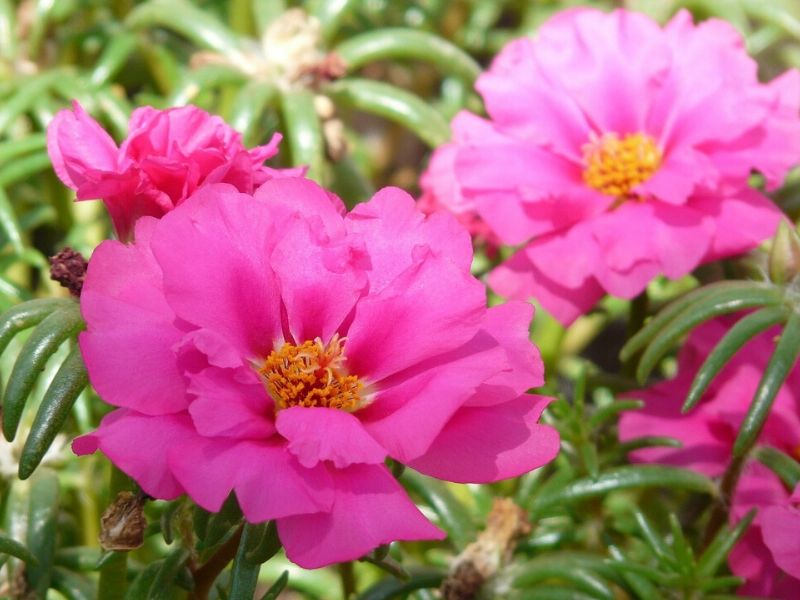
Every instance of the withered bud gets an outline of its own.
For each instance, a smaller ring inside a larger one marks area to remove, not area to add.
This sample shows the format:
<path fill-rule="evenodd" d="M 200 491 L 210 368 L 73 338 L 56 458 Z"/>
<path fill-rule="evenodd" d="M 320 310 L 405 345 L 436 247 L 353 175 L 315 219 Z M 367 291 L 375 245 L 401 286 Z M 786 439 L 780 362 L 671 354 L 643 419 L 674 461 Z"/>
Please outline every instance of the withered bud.
<path fill-rule="evenodd" d="M 503 565 L 510 561 L 513 552 L 520 538 L 530 533 L 531 527 L 525 511 L 508 498 L 496 498 L 488 516 L 486 528 L 478 536 L 475 542 L 469 544 L 453 562 L 449 572 L 440 589 L 443 600 L 469 600 L 476 597 L 485 582 L 495 575 Z"/>
<path fill-rule="evenodd" d="M 50 268 L 50 278 L 69 290 L 72 295 L 76 297 L 80 297 L 83 284 L 88 263 L 84 257 L 78 252 L 69 247 L 66 247 L 57 254 L 49 258 Z"/>
<path fill-rule="evenodd" d="M 144 505 L 148 497 L 142 493 L 136 494 L 126 491 L 119 492 L 115 500 L 104 512 L 101 518 L 101 529 L 99 539 L 102 548 L 106 550 L 132 550 L 141 547 L 144 542 L 144 534 L 147 523 L 143 511 Z"/>

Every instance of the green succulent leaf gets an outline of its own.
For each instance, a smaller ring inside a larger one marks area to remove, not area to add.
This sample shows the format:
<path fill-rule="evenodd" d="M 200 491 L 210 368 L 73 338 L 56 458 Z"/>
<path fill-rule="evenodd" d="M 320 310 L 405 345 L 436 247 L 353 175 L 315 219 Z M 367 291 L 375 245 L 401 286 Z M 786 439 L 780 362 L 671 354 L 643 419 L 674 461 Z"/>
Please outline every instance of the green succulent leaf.
<path fill-rule="evenodd" d="M 670 303 L 656 314 L 652 319 L 627 342 L 621 351 L 620 357 L 623 362 L 627 362 L 646 347 L 660 332 L 666 325 L 686 309 L 694 305 L 699 299 L 706 299 L 720 293 L 727 298 L 731 293 L 735 296 L 738 291 L 746 292 L 755 289 L 764 289 L 761 285 L 748 281 L 723 281 L 707 285 L 693 290 Z"/>
<path fill-rule="evenodd" d="M 38 561 L 36 557 L 27 547 L 13 539 L 4 536 L 0 536 L 0 553 L 16 557 L 25 562 L 32 565 L 38 564 Z"/>
<path fill-rule="evenodd" d="M 77 345 L 64 360 L 45 393 L 26 439 L 19 461 L 19 479 L 28 479 L 40 463 L 68 416 L 75 401 L 81 392 L 88 384 L 88 374 Z"/>
<path fill-rule="evenodd" d="M 706 477 L 697 473 L 680 468 L 654 465 L 638 465 L 636 466 L 622 466 L 606 471 L 596 478 L 578 479 L 557 490 L 539 495 L 533 503 L 534 512 L 539 513 L 546 509 L 579 501 L 589 498 L 603 495 L 616 490 L 641 487 L 663 487 L 700 492 L 713 495 L 717 492 L 714 483 Z"/>
<path fill-rule="evenodd" d="M 406 470 L 402 477 L 402 482 L 425 501 L 439 517 L 439 524 L 446 532 L 457 548 L 462 548 L 475 539 L 477 533 L 475 525 L 467 509 L 452 493 L 444 482 L 423 476 L 413 471 Z"/>
<path fill-rule="evenodd" d="M 788 319 L 766 368 L 763 373 L 755 394 L 744 420 L 741 424 L 737 438 L 734 444 L 733 452 L 736 457 L 741 457 L 747 454 L 755 443 L 762 430 L 774 401 L 781 387 L 795 363 L 800 351 L 800 314 L 793 312 Z"/>
<path fill-rule="evenodd" d="M 50 313 L 39 323 L 24 344 L 15 363 L 8 381 L 3 398 L 3 432 L 7 440 L 14 440 L 27 398 L 46 362 L 65 340 L 72 338 L 86 326 L 81 317 L 77 302 L 72 302 L 68 305 L 61 305 L 58 310 Z"/>
<path fill-rule="evenodd" d="M 778 449 L 767 446 L 756 447 L 754 454 L 756 459 L 775 473 L 789 490 L 793 490 L 800 481 L 800 463 L 792 457 Z"/>
<path fill-rule="evenodd" d="M 762 309 L 744 317 L 731 327 L 708 356 L 698 371 L 692 383 L 685 402 L 682 408 L 682 412 L 687 412 L 697 405 L 705 391 L 716 376 L 739 350 L 751 339 L 767 329 L 786 319 L 786 311 L 781 307 L 771 307 Z"/>
<path fill-rule="evenodd" d="M 325 145 L 321 123 L 316 110 L 312 93 L 305 91 L 294 91 L 281 94 L 281 110 L 285 125 L 284 130 L 292 157 L 292 163 L 296 166 L 308 165 L 307 177 L 324 184 L 323 180 L 325 167 Z"/>
<path fill-rule="evenodd" d="M 344 60 L 348 72 L 353 72 L 365 65 L 375 61 L 392 59 L 425 61 L 434 65 L 443 73 L 458 77 L 471 86 L 481 72 L 481 67 L 474 59 L 455 45 L 440 36 L 420 30 L 405 28 L 386 28 L 351 37 L 334 48 L 334 52 Z"/>
<path fill-rule="evenodd" d="M 752 522 L 756 514 L 756 510 L 754 508 L 732 528 L 727 527 L 723 527 L 717 534 L 697 561 L 697 573 L 703 576 L 710 577 L 714 575 L 719 569 L 736 543 L 740 540 Z"/>
<path fill-rule="evenodd" d="M 28 564 L 26 571 L 26 577 L 31 588 L 35 593 L 37 597 L 44 597 L 51 582 L 57 535 L 57 521 L 59 501 L 59 479 L 56 473 L 48 469 L 40 469 L 31 480 L 28 520 L 27 545 L 30 551 L 37 559 L 36 564 Z"/>
<path fill-rule="evenodd" d="M 281 575 L 260 599 L 261 600 L 276 600 L 288 583 L 289 579 L 289 575 L 288 571 L 284 571 Z"/>
<path fill-rule="evenodd" d="M 722 291 L 697 298 L 692 304 L 679 313 L 661 329 L 644 351 L 636 371 L 637 380 L 643 384 L 650 373 L 663 356 L 687 333 L 695 327 L 715 317 L 750 308 L 779 305 L 782 300 L 780 293 L 776 288 L 753 285 L 751 289 L 746 289 Z"/>
<path fill-rule="evenodd" d="M 446 142 L 450 136 L 449 125 L 443 116 L 418 96 L 398 87 L 382 82 L 356 78 L 345 78 L 326 87 L 325 91 L 336 103 L 381 116 L 394 121 L 411 131 L 431 147 L 436 147 Z"/>

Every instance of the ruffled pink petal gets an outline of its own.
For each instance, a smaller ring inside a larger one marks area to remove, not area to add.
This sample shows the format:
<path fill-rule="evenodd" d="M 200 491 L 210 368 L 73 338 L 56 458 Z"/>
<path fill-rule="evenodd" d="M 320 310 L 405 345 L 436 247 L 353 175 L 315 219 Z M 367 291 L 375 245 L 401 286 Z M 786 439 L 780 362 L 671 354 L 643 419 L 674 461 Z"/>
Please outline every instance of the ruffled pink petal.
<path fill-rule="evenodd" d="M 518 396 L 527 390 L 544 384 L 544 366 L 539 351 L 530 340 L 529 330 L 534 310 L 530 303 L 512 301 L 491 308 L 487 311 L 484 328 L 505 350 L 509 368 L 491 377 L 481 384 L 473 397 L 466 401 L 466 406 L 489 406 L 507 401 Z"/>
<path fill-rule="evenodd" d="M 168 464 L 167 456 L 174 451 L 181 451 L 199 437 L 194 431 L 188 414 L 184 413 L 152 417 L 124 409 L 119 409 L 104 417 L 96 431 L 75 439 L 72 444 L 73 451 L 79 456 L 93 453 L 99 449 L 119 468 L 135 480 L 148 495 L 158 499 L 171 500 L 184 493 L 184 488 L 173 475 Z"/>
<path fill-rule="evenodd" d="M 172 450 L 169 456 L 169 467 L 194 501 L 210 512 L 218 511 L 229 494 L 234 489 L 245 518 L 252 524 L 293 515 L 326 511 L 331 508 L 334 495 L 329 474 L 321 465 L 313 469 L 301 467 L 282 443 L 271 441 L 239 441 L 197 437 L 193 442 Z"/>
<path fill-rule="evenodd" d="M 292 407 L 278 412 L 276 423 L 277 430 L 289 442 L 288 449 L 304 467 L 312 468 L 321 461 L 331 461 L 338 470 L 357 463 L 381 464 L 386 457 L 386 452 L 364 428 L 354 415 L 339 409 L 323 408 Z"/>
<path fill-rule="evenodd" d="M 200 434 L 207 437 L 225 437 L 239 439 L 267 439 L 275 433 L 275 426 L 269 417 L 273 410 L 273 403 L 255 373 L 250 368 L 226 369 L 211 367 L 200 372 L 189 375 L 188 392 L 194 397 L 189 407 L 189 412 L 195 427 Z"/>
<path fill-rule="evenodd" d="M 592 231 L 602 255 L 596 276 L 606 290 L 616 296 L 631 298 L 640 293 L 654 276 L 662 273 L 671 278 L 677 278 L 685 275 L 699 265 L 707 251 L 714 232 L 713 222 L 698 212 L 687 207 L 674 207 L 667 204 L 649 202 L 640 204 L 628 202 L 616 211 L 602 216 L 591 223 Z"/>
<path fill-rule="evenodd" d="M 116 171 L 118 149 L 112 138 L 95 120 L 90 117 L 77 101 L 73 101 L 73 110 L 64 109 L 58 112 L 47 129 L 47 148 L 54 170 L 63 183 L 75 191 L 87 180 L 87 171 Z"/>
<path fill-rule="evenodd" d="M 691 207 L 711 217 L 715 223 L 715 233 L 703 262 L 713 261 L 749 251 L 774 234 L 783 215 L 779 208 L 769 199 L 751 188 L 742 188 L 734 194 L 726 195 L 722 197 L 708 193 L 699 194 L 692 200 Z"/>
<path fill-rule="evenodd" d="M 362 238 L 368 252 L 371 268 L 368 272 L 371 294 L 378 293 L 389 285 L 414 263 L 421 248 L 427 248 L 434 256 L 440 256 L 452 262 L 464 272 L 468 272 L 472 261 L 472 248 L 469 235 L 449 214 L 434 214 L 426 217 L 417 207 L 410 195 L 397 188 L 384 188 L 376 193 L 370 201 L 357 205 L 347 216 L 345 220 L 349 232 Z"/>
<path fill-rule="evenodd" d="M 398 540 L 443 539 L 446 534 L 426 520 L 383 465 L 354 465 L 335 473 L 336 498 L 330 512 L 281 518 L 277 522 L 278 532 L 289 559 L 304 568 L 311 569 L 359 558 L 378 546 Z"/>
<path fill-rule="evenodd" d="M 539 28 L 534 45 L 535 56 L 540 71 L 539 86 L 548 85 L 558 90 L 580 109 L 595 131 L 624 134 L 642 131 L 646 117 L 646 108 L 658 92 L 660 85 L 670 68 L 671 53 L 656 22 L 642 14 L 631 11 L 619 10 L 608 13 L 593 9 L 579 8 L 560 12 Z"/>
<path fill-rule="evenodd" d="M 318 337 L 325 341 L 329 340 L 352 310 L 367 286 L 367 277 L 363 268 L 369 264 L 364 249 L 353 245 L 349 240 L 338 243 L 329 241 L 323 232 L 312 230 L 307 221 L 287 221 L 287 229 L 273 251 L 271 264 L 281 290 L 281 295 L 287 314 L 289 329 L 296 341 L 312 340 Z"/>
<path fill-rule="evenodd" d="M 268 355 L 275 341 L 282 338 L 279 290 L 269 263 L 269 255 L 274 244 L 269 207 L 262 203 L 253 201 L 252 197 L 238 193 L 229 186 L 221 184 L 203 187 L 189 201 L 163 218 L 152 243 L 153 251 L 164 273 L 164 294 L 177 316 L 194 325 L 211 331 L 223 338 L 246 359 Z"/>
<path fill-rule="evenodd" d="M 501 143 L 485 143 L 463 147 L 456 157 L 455 172 L 464 196 L 474 201 L 479 214 L 506 244 L 518 244 L 536 235 L 541 235 L 573 224 L 605 210 L 612 200 L 586 188 L 582 180 L 582 167 L 530 143 L 509 139 Z M 498 177 L 498 168 L 502 168 L 502 176 Z"/>
<path fill-rule="evenodd" d="M 521 137 L 529 138 L 537 143 L 553 147 L 558 153 L 577 161 L 581 158 L 580 147 L 589 138 L 590 124 L 580 107 L 560 89 L 547 81 L 539 63 L 534 43 L 528 37 L 509 42 L 494 60 L 489 70 L 482 74 L 476 82 L 476 88 L 484 99 L 489 113 L 502 129 Z M 538 105 L 542 119 L 531 119 L 531 105 Z"/>
<path fill-rule="evenodd" d="M 343 217 L 346 209 L 340 199 L 325 190 L 313 181 L 301 178 L 282 177 L 270 180 L 259 187 L 254 194 L 255 198 L 264 202 L 269 208 L 276 231 L 281 232 L 283 223 L 288 219 L 301 218 L 313 225 L 320 236 L 324 233 L 331 240 L 341 239 L 345 233 Z"/>
<path fill-rule="evenodd" d="M 451 417 L 466 401 L 476 393 L 480 385 L 498 373 L 510 368 L 505 350 L 498 341 L 482 329 L 466 344 L 457 349 L 424 362 L 385 381 L 379 385 L 373 403 L 359 412 L 358 416 L 368 431 L 388 452 L 390 456 L 405 463 L 423 454 Z"/>
<path fill-rule="evenodd" d="M 88 330 L 80 335 L 79 343 L 92 385 L 104 400 L 113 405 L 127 407 L 146 414 L 164 414 L 184 410 L 187 405 L 184 382 L 177 367 L 173 347 L 181 338 L 182 332 L 173 325 L 175 315 L 164 299 L 161 287 L 161 272 L 148 247 L 156 221 L 142 219 L 137 230 L 139 242 L 132 246 L 113 241 L 104 242 L 94 252 L 90 262 L 81 297 L 81 309 Z M 130 385 L 131 380 L 138 382 L 135 386 Z"/>
<path fill-rule="evenodd" d="M 463 408 L 454 415 L 424 454 L 408 463 L 411 467 L 433 477 L 463 483 L 486 483 L 514 477 L 548 463 L 554 459 L 560 448 L 559 434 L 553 427 L 537 424 L 541 413 L 552 399 L 538 396 L 523 395 L 509 402 L 488 407 Z"/>
<path fill-rule="evenodd" d="M 354 319 L 348 331 L 347 355 L 350 371 L 375 382 L 425 360 L 459 347 L 471 339 L 477 331 L 485 309 L 485 291 L 482 285 L 468 273 L 443 257 L 432 255 L 426 249 L 425 254 L 379 293 L 362 298 L 358 304 Z"/>
<path fill-rule="evenodd" d="M 489 276 L 489 285 L 498 295 L 519 300 L 536 299 L 544 308 L 566 327 L 577 318 L 588 311 L 606 294 L 591 273 L 590 269 L 586 269 L 586 276 L 575 287 L 566 287 L 560 280 L 552 279 L 540 271 L 537 265 L 529 257 L 536 254 L 538 245 L 535 241 L 526 250 L 517 252 L 509 259 L 494 269 Z M 583 265 L 594 258 L 583 255 L 570 262 L 572 266 Z"/>

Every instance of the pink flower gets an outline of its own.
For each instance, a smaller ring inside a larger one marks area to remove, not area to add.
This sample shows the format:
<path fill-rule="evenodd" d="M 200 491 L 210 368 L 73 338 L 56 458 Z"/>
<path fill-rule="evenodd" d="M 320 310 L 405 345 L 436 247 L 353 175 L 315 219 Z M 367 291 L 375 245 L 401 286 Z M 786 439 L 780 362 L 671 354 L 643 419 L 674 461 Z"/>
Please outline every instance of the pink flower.
<path fill-rule="evenodd" d="M 755 62 L 746 55 L 740 35 L 727 23 L 713 19 L 694 25 L 688 12 L 682 10 L 663 29 L 646 16 L 621 9 L 608 14 L 592 9 L 575 9 L 560 13 L 542 25 L 534 39 L 522 38 L 507 45 L 475 85 L 483 97 L 490 119 L 460 115 L 455 119 L 455 141 L 443 150 L 454 174 L 450 202 L 468 203 L 505 244 L 525 246 L 490 275 L 489 284 L 501 295 L 521 299 L 535 297 L 564 324 L 569 324 L 607 293 L 626 298 L 635 297 L 658 274 L 677 279 L 701 264 L 751 249 L 774 232 L 781 213 L 765 196 L 747 186 L 752 169 L 762 172 L 770 189 L 779 185 L 789 168 L 800 160 L 800 73 L 792 70 L 768 84 L 758 83 Z"/>
<path fill-rule="evenodd" d="M 88 328 L 79 341 L 93 386 L 105 401 L 119 408 L 105 418 L 97 431 L 73 442 L 78 455 L 101 450 L 153 497 L 169 499 L 185 493 L 206 510 L 217 511 L 233 490 L 248 522 L 275 520 L 289 559 L 308 569 L 357 558 L 379 545 L 395 540 L 441 539 L 444 534 L 423 517 L 384 465 L 387 456 L 429 475 L 458 482 L 486 482 L 512 477 L 551 461 L 559 449 L 558 433 L 537 420 L 550 399 L 524 393 L 543 383 L 543 364 L 527 333 L 533 310 L 523 302 L 486 309 L 485 288 L 469 274 L 472 253 L 468 234 L 448 215 L 423 216 L 405 192 L 387 188 L 345 216 L 342 202 L 306 179 L 284 178 L 268 181 L 252 197 L 225 185 L 208 185 L 162 219 L 140 218 L 133 245 L 104 241 L 92 255 L 80 303 Z"/>
<path fill-rule="evenodd" d="M 682 448 L 649 448 L 632 453 L 632 460 L 682 466 L 712 477 L 721 477 L 731 459 L 734 440 L 774 347 L 776 330 L 770 330 L 752 340 L 733 358 L 711 385 L 698 407 L 685 416 L 679 412 L 695 374 L 713 347 L 727 331 L 733 320 L 725 318 L 711 321 L 693 332 L 679 355 L 677 376 L 647 389 L 629 393 L 631 397 L 643 400 L 647 404 L 642 410 L 624 413 L 619 425 L 619 436 L 622 441 L 644 436 L 669 436 L 682 441 Z M 789 492 L 774 473 L 757 462 L 751 461 L 746 467 L 735 491 L 731 519 L 737 521 L 753 508 L 760 509 L 754 523 L 728 558 L 732 572 L 748 580 L 742 593 L 779 598 L 795 598 L 800 576 L 795 555 L 794 563 L 786 559 L 786 546 L 783 539 L 774 535 L 770 514 L 772 510 L 799 512 L 791 506 Z M 800 370 L 794 369 L 779 393 L 759 442 L 796 456 L 800 447 Z"/>
<path fill-rule="evenodd" d="M 418 207 L 427 215 L 438 211 L 451 212 L 478 242 L 486 244 L 492 254 L 501 243 L 488 224 L 478 215 L 475 201 L 463 195 L 454 174 L 455 162 L 460 145 L 470 143 L 481 143 L 482 139 L 492 136 L 493 129 L 488 123 L 469 113 L 462 112 L 451 123 L 454 141 L 438 148 L 431 157 L 427 169 L 420 178 L 422 193 L 418 201 Z"/>
<path fill-rule="evenodd" d="M 276 133 L 268 144 L 248 150 L 243 146 L 240 135 L 221 119 L 192 106 L 161 110 L 143 106 L 133 111 L 129 123 L 129 135 L 119 148 L 108 134 L 83 109 L 77 102 L 73 102 L 73 110 L 60 110 L 48 128 L 48 151 L 56 173 L 65 185 L 77 191 L 77 200 L 102 199 L 109 212 L 119 239 L 129 241 L 133 234 L 134 223 L 141 216 L 162 216 L 176 207 L 201 186 L 213 183 L 228 183 L 245 193 L 251 193 L 260 185 L 273 177 L 303 175 L 303 169 L 278 170 L 263 166 L 265 160 L 276 155 L 281 136 Z"/>

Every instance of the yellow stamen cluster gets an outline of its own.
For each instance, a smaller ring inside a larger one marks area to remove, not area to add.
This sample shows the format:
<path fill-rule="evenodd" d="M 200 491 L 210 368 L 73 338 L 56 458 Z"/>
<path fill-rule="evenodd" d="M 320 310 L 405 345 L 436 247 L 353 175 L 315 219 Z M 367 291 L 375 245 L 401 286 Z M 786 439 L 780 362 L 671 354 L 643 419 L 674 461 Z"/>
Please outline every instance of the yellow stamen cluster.
<path fill-rule="evenodd" d="M 584 154 L 585 168 L 583 172 L 583 178 L 587 185 L 606 195 L 622 199 L 635 197 L 631 189 L 651 178 L 661 164 L 662 154 L 654 140 L 649 136 L 640 133 L 624 135 L 621 139 L 617 134 L 609 133 L 584 146 Z"/>
<path fill-rule="evenodd" d="M 344 345 L 346 338 L 340 338 L 337 333 L 326 346 L 320 338 L 297 345 L 285 343 L 277 350 L 273 350 L 259 370 L 266 384 L 267 389 L 275 403 L 276 410 L 295 406 L 336 408 L 348 411 L 358 410 L 363 404 L 360 395 L 363 385 L 357 376 L 348 374 L 345 368 Z"/>

